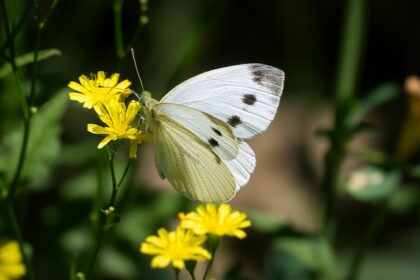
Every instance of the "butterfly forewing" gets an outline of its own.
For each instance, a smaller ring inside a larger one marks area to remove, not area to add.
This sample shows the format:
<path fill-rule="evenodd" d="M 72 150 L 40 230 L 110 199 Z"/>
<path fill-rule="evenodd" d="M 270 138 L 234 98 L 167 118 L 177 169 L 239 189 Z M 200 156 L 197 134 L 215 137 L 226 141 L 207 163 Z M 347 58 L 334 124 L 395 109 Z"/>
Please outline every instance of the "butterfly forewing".
<path fill-rule="evenodd" d="M 279 69 L 269 66 L 261 64 L 244 64 L 242 65 L 232 66 L 209 71 L 194 77 L 182 83 L 169 92 L 160 102 L 176 103 L 182 104 L 209 114 L 229 124 L 232 128 L 237 138 L 241 138 L 246 139 L 264 131 L 274 118 L 279 104 L 283 88 L 284 78 L 284 73 Z"/>
<path fill-rule="evenodd" d="M 187 198 L 204 202 L 220 202 L 229 200 L 235 195 L 236 183 L 234 177 L 219 156 L 194 134 L 185 127 L 180 125 L 171 119 L 161 116 L 157 118 L 156 126 L 154 130 L 155 154 L 156 162 L 159 173 L 168 179 L 175 189 Z"/>

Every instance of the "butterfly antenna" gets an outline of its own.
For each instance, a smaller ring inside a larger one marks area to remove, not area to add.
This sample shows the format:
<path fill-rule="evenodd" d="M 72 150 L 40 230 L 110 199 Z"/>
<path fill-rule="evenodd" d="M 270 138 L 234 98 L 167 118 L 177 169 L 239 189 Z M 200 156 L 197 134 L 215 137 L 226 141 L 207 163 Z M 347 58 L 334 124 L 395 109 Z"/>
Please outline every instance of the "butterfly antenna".
<path fill-rule="evenodd" d="M 135 53 L 133 48 L 131 48 L 132 59 L 133 59 L 134 64 L 137 75 L 140 82 L 140 83 L 142 90 L 143 92 L 144 90 L 143 83 L 141 78 L 140 75 L 137 64 L 135 56 Z"/>

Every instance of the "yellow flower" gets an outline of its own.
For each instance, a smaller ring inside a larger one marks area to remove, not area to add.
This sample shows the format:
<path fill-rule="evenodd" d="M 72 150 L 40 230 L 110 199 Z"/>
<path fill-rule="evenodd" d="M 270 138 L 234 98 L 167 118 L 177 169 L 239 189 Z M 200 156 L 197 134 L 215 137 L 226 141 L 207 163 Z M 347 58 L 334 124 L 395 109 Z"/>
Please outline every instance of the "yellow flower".
<path fill-rule="evenodd" d="M 181 213 L 179 217 L 181 221 L 180 227 L 192 230 L 196 235 L 212 234 L 218 236 L 223 236 L 225 235 L 237 237 L 241 239 L 246 237 L 246 233 L 241 229 L 251 226 L 251 222 L 247 219 L 246 214 L 236 211 L 232 211 L 232 208 L 227 204 L 221 204 L 218 209 L 214 204 L 209 203 L 198 207 L 196 211 L 185 214 Z"/>
<path fill-rule="evenodd" d="M 210 252 L 199 246 L 206 240 L 206 236 L 196 236 L 191 232 L 178 227 L 175 231 L 169 232 L 166 229 L 162 228 L 158 230 L 158 236 L 150 236 L 141 244 L 140 251 L 145 254 L 156 255 L 152 260 L 151 267 L 156 268 L 164 268 L 170 265 L 178 269 L 183 269 L 185 266 L 185 261 L 192 260 L 199 261 L 203 261 L 211 258 Z"/>
<path fill-rule="evenodd" d="M 0 247 L 0 280 L 7 280 L 16 279 L 21 277 L 26 274 L 26 269 L 22 262 L 22 257 L 18 243 L 15 241 L 11 241 Z"/>
<path fill-rule="evenodd" d="M 132 159 L 137 157 L 137 146 L 143 142 L 145 141 L 147 142 L 151 142 L 152 140 L 152 136 L 153 135 L 149 134 L 138 133 L 137 137 L 133 140 L 130 140 L 129 157 L 129 158 L 133 158 Z"/>
<path fill-rule="evenodd" d="M 88 124 L 87 129 L 90 132 L 94 134 L 99 134 L 108 135 L 98 144 L 98 149 L 102 148 L 112 140 L 123 139 L 135 140 L 138 142 L 139 137 L 141 137 L 141 132 L 137 127 L 132 127 L 132 123 L 140 109 L 140 103 L 135 101 L 129 102 L 128 109 L 124 103 L 113 100 L 103 105 L 95 107 L 95 110 L 100 118 L 108 127 L 104 127 L 94 124 Z"/>
<path fill-rule="evenodd" d="M 91 79 L 82 74 L 79 78 L 79 83 L 72 81 L 67 85 L 76 92 L 69 92 L 69 99 L 77 101 L 83 104 L 83 107 L 90 109 L 99 105 L 107 104 L 110 100 L 114 100 L 118 101 L 121 98 L 132 92 L 126 88 L 130 87 L 131 82 L 127 80 L 118 83 L 119 76 L 118 72 L 113 74 L 107 79 L 104 71 L 98 71 L 96 77 L 95 76 Z"/>

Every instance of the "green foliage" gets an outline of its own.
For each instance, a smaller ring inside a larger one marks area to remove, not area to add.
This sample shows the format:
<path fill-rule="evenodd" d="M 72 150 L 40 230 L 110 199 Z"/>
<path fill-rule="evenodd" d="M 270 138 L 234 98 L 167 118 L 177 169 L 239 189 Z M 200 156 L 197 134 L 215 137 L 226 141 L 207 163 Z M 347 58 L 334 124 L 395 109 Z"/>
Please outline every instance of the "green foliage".
<path fill-rule="evenodd" d="M 44 183 L 50 179 L 49 172 L 51 167 L 60 157 L 61 139 L 60 141 L 61 129 L 61 119 L 65 111 L 66 106 L 68 102 L 68 98 L 65 89 L 57 93 L 55 98 L 48 102 L 37 111 L 32 118 L 31 125 L 31 129 L 29 137 L 29 143 L 21 179 L 28 182 L 31 187 L 41 188 L 47 185 Z M 10 183 L 18 161 L 22 138 L 22 127 L 18 127 L 5 136 L 0 150 L 3 150 L 0 160 L 0 172 L 3 173 L 6 181 Z"/>
<path fill-rule="evenodd" d="M 369 93 L 363 98 L 360 101 L 356 102 L 348 114 L 345 123 L 349 126 L 353 126 L 358 124 L 366 115 L 366 114 L 380 106 L 396 98 L 400 92 L 400 88 L 396 84 L 392 83 L 387 83 L 379 86 Z"/>
<path fill-rule="evenodd" d="M 135 279 L 138 272 L 137 264 L 135 259 L 131 258 L 124 253 L 117 251 L 117 249 L 113 247 L 105 247 L 102 252 L 98 264 L 101 269 L 100 269 L 104 275 L 112 276 L 118 279 Z"/>
<path fill-rule="evenodd" d="M 304 279 L 323 279 L 327 280 L 340 279 L 338 273 L 332 248 L 328 241 L 321 237 L 282 237 L 275 240 L 275 249 L 292 257 L 294 259 L 286 258 L 287 262 L 280 267 L 291 266 L 286 269 L 291 275 L 287 275 L 284 279 L 294 279 L 290 276 L 296 277 L 299 275 L 303 275 Z M 311 278 L 308 272 L 309 271 L 318 276 L 316 278 Z M 306 269 L 299 269 L 299 266 L 302 266 Z M 277 271 L 277 273 L 283 274 L 285 272 Z M 280 254 L 282 259 L 285 257 Z M 281 277 L 276 279 L 282 279 Z"/>
<path fill-rule="evenodd" d="M 404 214 L 409 213 L 415 209 L 419 205 L 420 199 L 420 191 L 418 186 L 412 185 L 403 185 L 398 188 L 393 193 L 388 203 L 388 207 L 390 210 L 400 214 Z"/>
<path fill-rule="evenodd" d="M 351 174 L 349 179 L 346 185 L 346 189 L 349 194 L 355 199 L 362 201 L 375 201 L 383 199 L 389 197 L 392 193 L 397 187 L 400 180 L 400 176 L 399 172 L 395 171 L 390 171 L 386 172 L 379 168 L 371 166 L 367 166 L 356 170 Z"/>
<path fill-rule="evenodd" d="M 121 222 L 116 229 L 116 233 L 123 239 L 129 242 L 133 246 L 137 246 L 149 235 L 154 232 L 157 227 L 161 226 L 170 219 L 176 218 L 174 216 L 180 209 L 182 204 L 182 200 L 179 196 L 172 194 L 163 194 L 147 204 L 137 206 L 131 209 L 125 214 Z"/>
<path fill-rule="evenodd" d="M 34 62 L 34 52 L 30 52 L 19 56 L 15 59 L 15 63 L 17 67 L 22 67 L 26 65 L 30 64 Z M 61 51 L 57 49 L 47 49 L 45 50 L 41 50 L 38 52 L 38 56 L 37 60 L 40 61 L 45 60 L 52 57 L 61 55 Z M 6 76 L 11 73 L 13 69 L 12 68 L 11 64 L 7 63 L 0 67 L 0 79 Z"/>
<path fill-rule="evenodd" d="M 287 222 L 279 218 L 260 211 L 252 210 L 248 210 L 247 214 L 252 223 L 252 227 L 259 231 L 263 233 L 274 233 L 288 226 Z"/>

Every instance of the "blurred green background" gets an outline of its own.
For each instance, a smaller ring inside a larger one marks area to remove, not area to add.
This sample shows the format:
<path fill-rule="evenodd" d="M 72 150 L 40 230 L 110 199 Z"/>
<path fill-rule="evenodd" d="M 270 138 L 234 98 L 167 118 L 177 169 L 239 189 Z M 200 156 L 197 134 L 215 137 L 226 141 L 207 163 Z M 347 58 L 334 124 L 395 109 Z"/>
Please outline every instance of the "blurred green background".
<path fill-rule="evenodd" d="M 270 1 L 172 0 L 149 1 L 145 11 L 138 0 L 122 1 L 122 24 L 124 47 L 131 41 L 145 88 L 158 98 L 180 82 L 205 71 L 229 65 L 253 62 L 265 63 L 282 69 L 286 75 L 285 88 L 277 117 L 266 133 L 251 140 L 251 146 L 256 150 L 257 168 L 250 182 L 232 201 L 232 206 L 248 213 L 254 225 L 246 239 L 241 241 L 227 240 L 217 255 L 213 275 L 218 279 L 418 279 L 420 272 L 420 200 L 417 144 L 420 140 L 409 108 L 415 106 L 415 97 L 407 98 L 403 84 L 408 75 L 420 75 L 420 23 L 418 15 L 420 4 L 419 0 L 391 1 L 358 1 L 364 4 L 360 30 L 345 32 L 344 25 L 352 1 L 274 0 Z M 72 268 L 80 269 L 93 243 L 91 221 L 97 218 L 94 213 L 108 202 L 111 189 L 105 152 L 95 149 L 101 139 L 86 132 L 86 123 L 98 123 L 94 114 L 67 100 L 67 84 L 80 76 L 103 70 L 110 74 L 117 72 L 133 82 L 132 90 L 140 91 L 131 56 L 117 58 L 114 34 L 113 0 L 67 1 L 60 1 L 43 30 L 39 49 L 58 49 L 61 55 L 53 55 L 37 64 L 37 90 L 32 104 L 39 111 L 34 115 L 27 156 L 15 202 L 25 241 L 30 245 L 37 279 L 67 279 Z M 120 194 L 118 201 L 121 221 L 106 235 L 95 272 L 96 279 L 165 279 L 173 276 L 169 270 L 152 270 L 149 266 L 150 258 L 139 253 L 139 243 L 162 226 L 173 226 L 178 212 L 192 209 L 196 204 L 185 200 L 157 177 L 150 145 L 141 145 L 138 160 Z M 0 177 L 3 185 L 9 182 L 17 163 L 22 133 L 22 109 L 13 76 L 10 72 L 0 76 Z M 37 23 L 32 1 L 4 1 L 0 17 L 4 17 L 4 6 L 17 20 L 28 10 L 28 16 L 15 41 L 16 57 L 33 51 Z M 359 104 L 375 103 L 361 119 L 372 124 L 368 132 L 329 141 L 315 134 L 318 129 L 335 127 L 340 132 L 340 116 Z M 379 193 L 358 196 L 345 191 L 345 181 L 349 172 L 367 164 L 374 165 L 392 185 L 391 190 L 378 186 Z M 338 97 L 339 70 L 342 65 L 343 39 L 347 33 L 348 38 L 361 38 L 360 52 L 349 60 L 359 62 L 351 98 L 343 101 Z M 331 145 L 350 146 L 338 162 L 332 219 L 333 234 L 322 222 L 326 205 L 323 184 L 331 164 L 323 160 Z M 25 92 L 29 91 L 33 65 L 29 63 L 20 68 Z M 13 234 L 1 215 L 0 239 L 13 239 Z M 53 1 L 38 1 L 41 19 L 47 12 Z M 117 172 L 121 175 L 126 159 L 126 153 L 117 156 Z M 0 28 L 2 52 L 8 53 L 6 32 Z M 361 261 L 357 276 L 349 276 L 355 259 Z M 8 63 L 2 56 L 0 70 Z M 402 149 L 411 152 L 402 156 L 397 152 Z M 370 96 L 377 101 L 365 101 Z M 389 93 L 390 98 L 379 100 Z"/>

